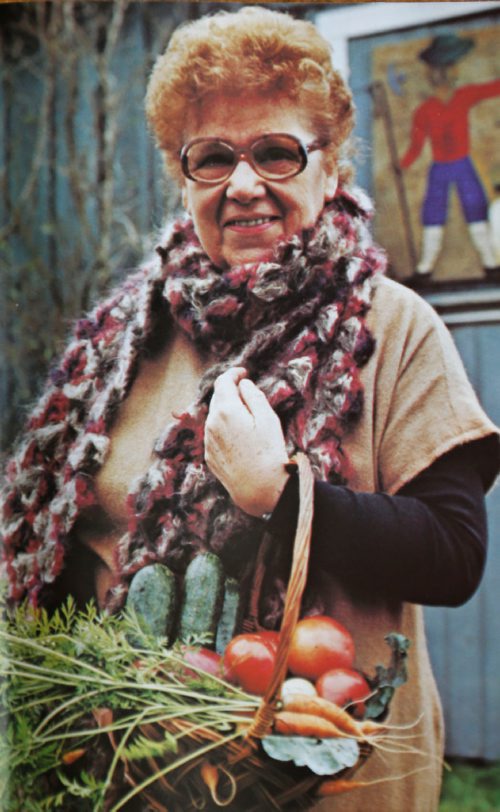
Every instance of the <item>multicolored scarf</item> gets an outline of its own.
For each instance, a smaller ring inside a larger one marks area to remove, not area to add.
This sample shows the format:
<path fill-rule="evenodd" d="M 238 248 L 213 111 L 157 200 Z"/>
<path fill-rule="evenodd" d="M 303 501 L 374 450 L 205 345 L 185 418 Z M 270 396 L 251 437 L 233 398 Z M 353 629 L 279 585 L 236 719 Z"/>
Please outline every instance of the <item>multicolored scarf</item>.
<path fill-rule="evenodd" d="M 167 240 L 158 251 L 162 262 L 149 261 L 110 298 L 80 322 L 59 367 L 53 372 L 51 385 L 33 413 L 19 449 L 8 468 L 9 483 L 4 500 L 4 553 L 9 576 L 11 597 L 15 602 L 29 595 L 34 602 L 43 602 L 46 591 L 63 570 L 65 553 L 76 519 L 96 501 L 92 478 L 104 461 L 109 443 L 109 431 L 120 404 L 126 396 L 149 341 L 172 320 L 192 338 L 201 353 L 210 352 L 217 360 L 201 380 L 198 398 L 186 412 L 168 424 L 154 446 L 154 461 L 128 498 L 129 524 L 115 554 L 119 579 L 108 604 L 114 609 L 123 602 L 132 573 L 149 563 L 160 561 L 181 572 L 196 551 L 209 549 L 223 556 L 228 570 L 236 572 L 262 535 L 264 523 L 238 510 L 204 463 L 203 435 L 214 379 L 229 366 L 244 366 L 281 419 L 289 454 L 301 449 L 309 456 L 316 477 L 334 483 L 349 482 L 349 462 L 342 449 L 342 438 L 358 421 L 364 404 L 359 372 L 373 352 L 373 340 L 364 322 L 371 300 L 374 274 L 385 268 L 385 255 L 373 244 L 368 227 L 369 202 L 359 191 L 344 190 L 325 209 L 316 226 L 278 246 L 270 261 L 223 270 L 216 268 L 203 251 L 190 220 L 185 218 L 171 226 Z"/>

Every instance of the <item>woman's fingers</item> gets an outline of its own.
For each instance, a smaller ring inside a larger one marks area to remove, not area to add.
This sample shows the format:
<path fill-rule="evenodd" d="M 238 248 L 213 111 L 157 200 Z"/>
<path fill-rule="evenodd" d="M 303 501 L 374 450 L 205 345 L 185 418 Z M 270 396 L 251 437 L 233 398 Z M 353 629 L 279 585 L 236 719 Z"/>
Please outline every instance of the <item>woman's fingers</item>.
<path fill-rule="evenodd" d="M 219 376 L 214 383 L 214 390 L 209 410 L 213 413 L 218 409 L 225 411 L 241 408 L 243 404 L 240 394 L 238 386 L 241 381 L 247 374 L 246 369 L 239 367 L 231 367 Z"/>
<path fill-rule="evenodd" d="M 238 384 L 238 388 L 241 399 L 244 404 L 255 419 L 269 419 L 272 413 L 277 420 L 277 416 L 263 392 L 248 378 L 242 378 Z"/>
<path fill-rule="evenodd" d="M 228 370 L 217 379 L 206 422 L 205 437 L 205 454 L 208 467 L 228 491 L 235 503 L 245 511 L 254 515 L 260 515 L 273 509 L 288 477 L 285 470 L 287 456 L 284 438 L 279 419 L 261 390 L 246 378 L 246 370 L 240 366 Z"/>
<path fill-rule="evenodd" d="M 214 393 L 220 394 L 226 391 L 230 393 L 236 388 L 238 384 L 247 374 L 246 368 L 241 367 L 230 367 L 223 373 L 216 378 L 214 385 Z"/>

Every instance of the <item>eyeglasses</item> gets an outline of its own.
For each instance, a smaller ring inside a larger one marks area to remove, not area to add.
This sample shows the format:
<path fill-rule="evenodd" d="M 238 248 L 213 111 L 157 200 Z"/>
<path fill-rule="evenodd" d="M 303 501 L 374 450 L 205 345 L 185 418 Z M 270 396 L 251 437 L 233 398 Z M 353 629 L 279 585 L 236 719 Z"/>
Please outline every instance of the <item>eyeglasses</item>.
<path fill-rule="evenodd" d="M 183 147 L 180 154 L 181 165 L 184 175 L 192 180 L 212 184 L 223 182 L 229 178 L 240 160 L 246 159 L 258 175 L 267 180 L 285 180 L 301 173 L 307 165 L 309 152 L 323 148 L 326 144 L 316 141 L 306 146 L 299 138 L 289 134 L 276 133 L 263 135 L 257 139 L 247 148 L 240 147 L 218 138 L 195 138 Z"/>

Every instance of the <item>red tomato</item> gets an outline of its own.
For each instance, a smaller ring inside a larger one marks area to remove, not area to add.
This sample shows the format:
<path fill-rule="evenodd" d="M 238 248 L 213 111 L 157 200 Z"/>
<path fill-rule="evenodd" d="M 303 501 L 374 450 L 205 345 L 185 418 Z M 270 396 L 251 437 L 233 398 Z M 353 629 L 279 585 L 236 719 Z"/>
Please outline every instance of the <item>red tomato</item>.
<path fill-rule="evenodd" d="M 276 656 L 276 652 L 273 644 L 258 634 L 241 634 L 232 639 L 226 648 L 224 655 L 224 667 L 227 678 L 233 681 L 249 693 L 260 695 L 264 694 L 269 684 L 274 668 Z"/>
<path fill-rule="evenodd" d="M 214 651 L 201 647 L 183 647 L 183 659 L 188 663 L 211 675 L 218 676 L 222 675 L 222 657 Z M 186 676 L 199 676 L 196 671 L 186 670 Z"/>
<path fill-rule="evenodd" d="M 358 672 L 354 670 L 345 668 L 337 668 L 326 672 L 319 677 L 316 684 L 316 688 L 320 696 L 342 707 L 349 705 L 354 704 L 353 713 L 355 717 L 362 718 L 366 709 L 363 700 L 367 698 L 371 692 L 370 687 L 364 677 Z"/>
<path fill-rule="evenodd" d="M 351 634 L 338 622 L 327 616 L 312 616 L 302 619 L 297 624 L 292 639 L 288 663 L 289 670 L 294 674 L 314 681 L 327 671 L 339 667 L 351 668 L 354 660 L 354 644 Z"/>
<path fill-rule="evenodd" d="M 279 632 L 270 630 L 262 630 L 257 633 L 262 639 L 271 644 L 277 651 L 280 636 Z"/>

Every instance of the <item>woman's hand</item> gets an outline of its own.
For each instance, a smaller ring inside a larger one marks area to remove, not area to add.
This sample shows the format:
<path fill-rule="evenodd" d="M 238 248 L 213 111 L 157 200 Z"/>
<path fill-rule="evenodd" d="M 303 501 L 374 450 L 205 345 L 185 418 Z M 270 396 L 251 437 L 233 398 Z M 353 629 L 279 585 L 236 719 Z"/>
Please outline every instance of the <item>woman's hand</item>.
<path fill-rule="evenodd" d="M 262 391 L 246 377 L 246 369 L 234 367 L 229 369 L 216 380 L 205 428 L 205 456 L 208 467 L 224 486 L 236 505 L 249 514 L 259 516 L 272 511 L 276 505 L 289 476 L 285 469 L 288 458 L 280 422 Z"/>

